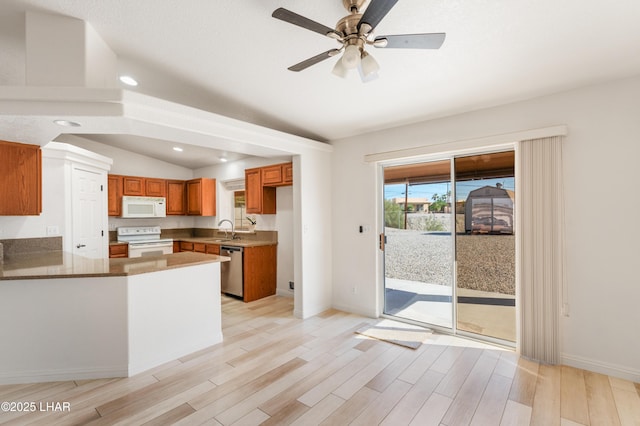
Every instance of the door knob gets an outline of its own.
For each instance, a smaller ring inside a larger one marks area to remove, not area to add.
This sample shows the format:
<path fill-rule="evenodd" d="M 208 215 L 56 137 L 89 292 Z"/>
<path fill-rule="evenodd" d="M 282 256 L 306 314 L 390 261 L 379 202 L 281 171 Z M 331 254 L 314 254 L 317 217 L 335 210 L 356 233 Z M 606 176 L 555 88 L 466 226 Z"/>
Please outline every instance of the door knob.
<path fill-rule="evenodd" d="M 78 249 L 84 247 L 85 247 L 87 246 L 83 244 L 79 244 L 75 247 L 78 248 Z"/>

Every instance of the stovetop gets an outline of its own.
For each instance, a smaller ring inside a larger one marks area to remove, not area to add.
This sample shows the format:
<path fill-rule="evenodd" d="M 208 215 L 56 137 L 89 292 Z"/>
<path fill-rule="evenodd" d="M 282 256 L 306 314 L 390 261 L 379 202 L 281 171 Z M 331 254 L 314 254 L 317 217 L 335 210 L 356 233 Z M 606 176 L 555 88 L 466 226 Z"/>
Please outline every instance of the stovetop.
<path fill-rule="evenodd" d="M 120 242 L 171 242 L 171 239 L 161 239 L 161 226 L 140 226 L 136 227 L 117 227 L 117 240 Z"/>

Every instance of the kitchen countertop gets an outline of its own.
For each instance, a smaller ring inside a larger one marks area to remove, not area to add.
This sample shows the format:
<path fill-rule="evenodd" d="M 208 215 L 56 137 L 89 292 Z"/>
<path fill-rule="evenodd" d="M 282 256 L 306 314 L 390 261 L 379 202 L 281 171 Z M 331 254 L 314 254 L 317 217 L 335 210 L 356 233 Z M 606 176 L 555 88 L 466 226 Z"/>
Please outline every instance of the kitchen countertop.
<path fill-rule="evenodd" d="M 109 277 L 114 276 L 124 276 L 155 272 L 170 269 L 186 267 L 200 264 L 229 261 L 229 257 L 191 252 L 184 252 L 164 255 L 130 258 L 91 259 L 60 251 L 53 251 L 10 256 L 5 255 L 4 262 L 0 267 L 0 280 L 46 279 L 51 278 Z"/>
<path fill-rule="evenodd" d="M 181 238 L 176 238 L 175 241 L 182 241 L 195 243 L 216 244 L 227 246 L 246 247 L 264 246 L 271 245 L 276 245 L 277 241 L 268 240 L 246 239 L 241 238 L 233 240 L 229 239 L 227 240 L 218 238 L 204 237 L 185 237 Z"/>

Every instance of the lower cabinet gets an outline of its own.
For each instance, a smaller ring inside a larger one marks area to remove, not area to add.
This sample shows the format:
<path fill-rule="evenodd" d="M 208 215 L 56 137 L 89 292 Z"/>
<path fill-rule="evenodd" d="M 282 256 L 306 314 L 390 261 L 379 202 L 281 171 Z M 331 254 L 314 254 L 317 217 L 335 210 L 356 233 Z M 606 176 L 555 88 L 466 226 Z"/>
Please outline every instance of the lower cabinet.
<path fill-rule="evenodd" d="M 128 244 L 110 244 L 109 247 L 109 257 L 112 258 L 124 258 L 128 257 Z"/>
<path fill-rule="evenodd" d="M 174 241 L 174 252 L 182 252 L 187 251 L 219 255 L 220 253 L 220 244 L 214 244 L 194 242 L 178 241 Z"/>
<path fill-rule="evenodd" d="M 194 243 L 190 242 L 182 241 L 181 240 L 179 244 L 180 250 L 178 250 L 182 252 L 187 251 L 194 251 Z"/>
<path fill-rule="evenodd" d="M 270 245 L 266 246 L 244 247 L 243 269 L 244 281 L 244 301 L 248 302 L 256 300 L 276 294 L 277 278 L 277 245 Z"/>
<path fill-rule="evenodd" d="M 277 244 L 264 246 L 254 246 L 244 247 L 243 266 L 244 295 L 243 299 L 246 303 L 252 301 L 276 294 L 277 280 Z M 174 241 L 174 252 L 183 251 L 199 252 L 202 253 L 220 255 L 220 244 L 215 244 L 181 241 Z"/>
<path fill-rule="evenodd" d="M 216 244 L 206 244 L 205 251 L 205 253 L 209 254 L 220 255 L 220 245 Z"/>

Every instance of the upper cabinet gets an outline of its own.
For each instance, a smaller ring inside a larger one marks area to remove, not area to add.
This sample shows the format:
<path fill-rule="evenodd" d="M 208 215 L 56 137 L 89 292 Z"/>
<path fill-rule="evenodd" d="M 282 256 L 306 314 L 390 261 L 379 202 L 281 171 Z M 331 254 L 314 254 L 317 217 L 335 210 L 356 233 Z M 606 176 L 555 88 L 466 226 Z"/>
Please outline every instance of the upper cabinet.
<path fill-rule="evenodd" d="M 167 192 L 166 181 L 165 179 L 152 178 L 133 176 L 123 176 L 123 190 L 122 195 L 131 196 L 166 197 Z"/>
<path fill-rule="evenodd" d="M 108 216 L 121 216 L 122 212 L 123 181 L 123 176 L 110 174 L 108 177 Z"/>
<path fill-rule="evenodd" d="M 287 163 L 283 164 L 283 183 L 286 185 L 292 185 L 293 183 L 293 165 L 290 161 L 290 163 Z"/>
<path fill-rule="evenodd" d="M 187 215 L 210 216 L 216 216 L 216 180 L 207 178 L 198 178 L 186 182 L 187 204 Z"/>
<path fill-rule="evenodd" d="M 245 169 L 245 203 L 246 213 L 253 214 L 276 214 L 276 187 L 263 187 L 261 168 L 256 168 L 254 169 Z"/>
<path fill-rule="evenodd" d="M 128 196 L 145 196 L 145 179 L 142 177 L 127 176 L 123 176 L 123 195 Z"/>
<path fill-rule="evenodd" d="M 145 186 L 145 195 L 155 197 L 167 197 L 167 184 L 166 180 L 162 179 L 148 178 L 144 178 Z"/>
<path fill-rule="evenodd" d="M 186 187 L 186 182 L 179 180 L 166 180 L 166 191 L 167 195 L 166 212 L 167 215 L 186 215 L 186 201 L 185 197 Z"/>
<path fill-rule="evenodd" d="M 292 167 L 292 163 L 283 163 L 263 167 L 245 170 L 245 182 L 246 212 L 252 214 L 276 214 L 276 187 L 283 186 L 292 185 L 293 181 Z"/>
<path fill-rule="evenodd" d="M 278 164 L 262 167 L 261 170 L 262 186 L 272 187 L 292 185 L 293 181 L 292 174 L 292 163 L 284 163 L 282 164 Z"/>
<path fill-rule="evenodd" d="M 2 174 L 2 185 L 0 185 L 0 215 L 39 215 L 42 211 L 42 166 L 40 146 L 0 141 L 0 170 Z"/>
<path fill-rule="evenodd" d="M 166 197 L 166 215 L 187 215 L 216 216 L 216 179 L 200 178 L 187 181 L 115 175 L 109 174 L 108 179 L 108 216 L 122 216 L 122 196 L 141 196 Z"/>

